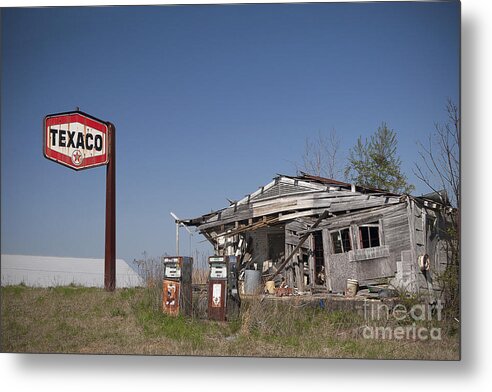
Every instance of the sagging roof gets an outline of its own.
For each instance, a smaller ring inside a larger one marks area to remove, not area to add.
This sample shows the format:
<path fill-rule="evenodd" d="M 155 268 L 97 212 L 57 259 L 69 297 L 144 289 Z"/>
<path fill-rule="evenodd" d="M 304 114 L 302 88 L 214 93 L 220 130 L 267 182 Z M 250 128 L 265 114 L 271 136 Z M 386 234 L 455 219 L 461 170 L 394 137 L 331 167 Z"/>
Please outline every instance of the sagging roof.
<path fill-rule="evenodd" d="M 342 212 L 359 208 L 375 207 L 380 205 L 398 203 L 403 195 L 372 188 L 358 186 L 337 180 L 302 173 L 298 176 L 291 176 L 279 174 L 269 183 L 238 201 L 230 202 L 229 206 L 222 209 L 205 214 L 200 217 L 179 221 L 187 226 L 196 226 L 200 232 L 215 226 L 252 218 L 277 216 L 275 223 L 304 216 L 314 216 L 323 213 L 328 207 L 331 213 Z"/>

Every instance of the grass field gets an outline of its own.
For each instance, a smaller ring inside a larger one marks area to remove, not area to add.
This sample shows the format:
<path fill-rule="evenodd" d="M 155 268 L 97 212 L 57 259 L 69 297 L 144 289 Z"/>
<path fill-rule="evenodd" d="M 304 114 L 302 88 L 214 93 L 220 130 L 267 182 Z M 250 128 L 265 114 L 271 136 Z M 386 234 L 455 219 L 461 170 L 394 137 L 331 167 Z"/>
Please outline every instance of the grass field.
<path fill-rule="evenodd" d="M 119 289 L 110 294 L 101 289 L 76 287 L 33 288 L 22 286 L 9 286 L 1 288 L 1 314 L 2 330 L 1 343 L 3 352 L 70 353 L 164 355 L 245 356 L 294 357 L 411 359 L 432 359 L 459 360 L 459 332 L 454 324 L 439 324 L 443 331 L 440 340 L 424 340 L 408 339 L 396 340 L 366 339 L 360 332 L 365 321 L 354 313 L 336 311 L 330 313 L 320 308 L 296 307 L 284 304 L 268 304 L 257 301 L 242 307 L 240 318 L 228 323 L 219 323 L 197 318 L 169 317 L 159 312 L 159 296 L 156 289 Z"/>

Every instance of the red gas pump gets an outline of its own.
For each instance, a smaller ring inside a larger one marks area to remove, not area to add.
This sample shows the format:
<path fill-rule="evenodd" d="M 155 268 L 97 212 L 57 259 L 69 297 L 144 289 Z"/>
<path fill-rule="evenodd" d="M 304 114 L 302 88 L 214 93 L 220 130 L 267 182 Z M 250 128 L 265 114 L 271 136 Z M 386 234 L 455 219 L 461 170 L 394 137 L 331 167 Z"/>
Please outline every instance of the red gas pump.
<path fill-rule="evenodd" d="M 208 317 L 210 320 L 225 321 L 238 315 L 240 301 L 237 286 L 236 256 L 211 256 L 209 260 L 208 295 Z"/>
<path fill-rule="evenodd" d="M 163 312 L 175 316 L 182 314 L 190 317 L 192 313 L 192 270 L 193 260 L 191 257 L 177 256 L 175 257 L 166 257 L 163 259 L 164 273 L 162 302 Z"/>

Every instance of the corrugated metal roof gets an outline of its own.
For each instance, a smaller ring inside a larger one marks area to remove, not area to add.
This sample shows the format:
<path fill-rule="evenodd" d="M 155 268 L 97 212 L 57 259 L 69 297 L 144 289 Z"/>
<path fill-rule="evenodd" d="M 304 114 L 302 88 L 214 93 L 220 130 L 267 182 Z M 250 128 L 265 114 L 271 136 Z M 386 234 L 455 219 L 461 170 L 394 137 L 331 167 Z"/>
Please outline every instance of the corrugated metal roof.
<path fill-rule="evenodd" d="M 291 178 L 295 178 L 309 181 L 309 180 L 318 182 L 329 185 L 336 185 L 350 189 L 352 184 L 328 178 L 317 176 L 311 175 L 307 173 L 301 172 L 301 176 L 293 177 Z M 393 196 L 402 196 L 402 194 L 395 193 L 391 192 L 381 189 L 365 186 L 355 185 L 357 191 L 373 192 L 385 194 Z"/>
<path fill-rule="evenodd" d="M 312 175 L 301 171 L 301 176 L 296 176 L 291 178 L 296 178 L 304 180 L 310 180 L 330 185 L 337 185 L 350 188 L 352 184 L 328 178 Z"/>
<path fill-rule="evenodd" d="M 2 286 L 18 284 L 22 283 L 28 286 L 41 287 L 61 286 L 73 284 L 89 287 L 104 287 L 104 259 L 78 258 L 22 255 L 15 255 L 1 254 L 1 282 Z M 143 280 L 130 266 L 124 259 L 116 259 L 116 287 L 134 287 L 143 285 Z"/>

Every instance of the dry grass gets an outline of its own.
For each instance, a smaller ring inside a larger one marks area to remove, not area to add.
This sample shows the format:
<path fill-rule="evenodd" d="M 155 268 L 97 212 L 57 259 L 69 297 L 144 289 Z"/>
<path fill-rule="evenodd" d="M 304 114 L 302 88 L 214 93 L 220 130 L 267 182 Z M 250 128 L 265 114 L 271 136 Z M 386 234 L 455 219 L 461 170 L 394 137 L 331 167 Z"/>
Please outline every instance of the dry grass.
<path fill-rule="evenodd" d="M 198 269 L 194 268 L 192 272 L 192 280 L 194 284 L 205 284 L 207 283 L 208 275 L 208 270 L 206 269 Z"/>
<path fill-rule="evenodd" d="M 366 340 L 360 334 L 361 319 L 352 313 L 336 312 L 329 313 L 321 309 L 278 303 L 270 304 L 251 301 L 242 308 L 240 318 L 230 323 L 218 323 L 200 319 L 197 314 L 191 319 L 168 317 L 159 311 L 159 287 L 143 289 L 119 289 L 110 294 L 103 290 L 74 287 L 60 287 L 45 289 L 13 286 L 1 288 L 2 332 L 1 343 L 3 352 L 86 353 L 164 355 L 249 356 L 292 357 L 442 359 L 455 361 L 459 356 L 459 334 L 454 329 L 446 329 L 441 341 L 387 340 Z"/>

